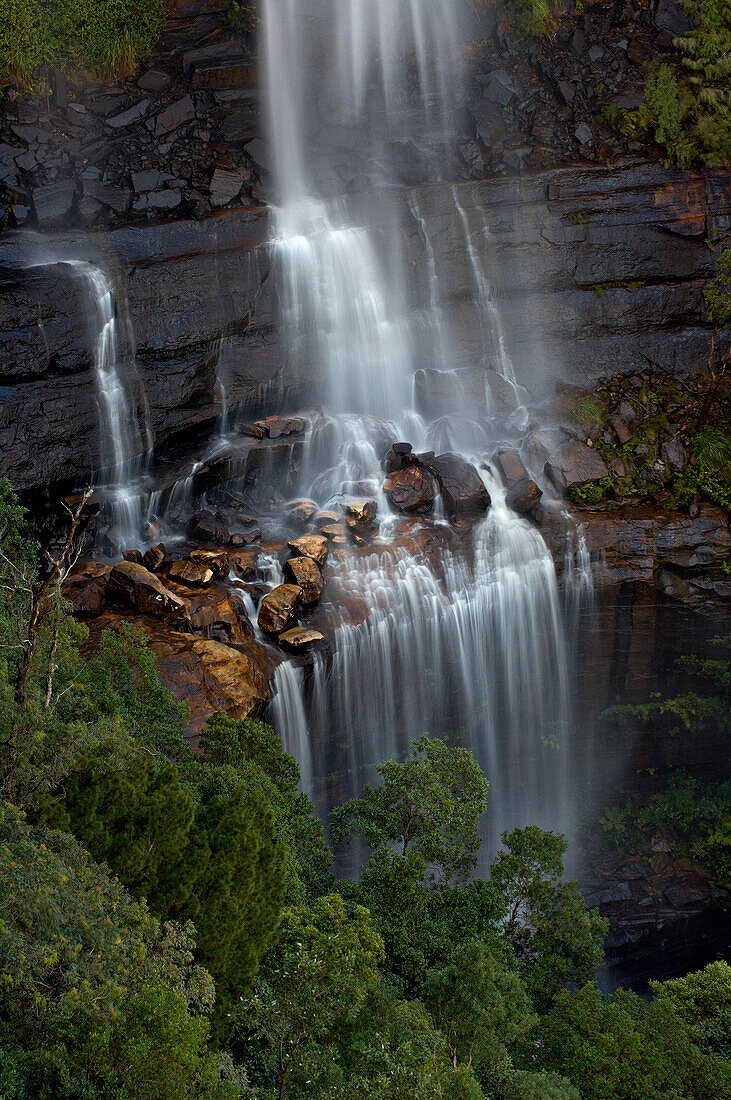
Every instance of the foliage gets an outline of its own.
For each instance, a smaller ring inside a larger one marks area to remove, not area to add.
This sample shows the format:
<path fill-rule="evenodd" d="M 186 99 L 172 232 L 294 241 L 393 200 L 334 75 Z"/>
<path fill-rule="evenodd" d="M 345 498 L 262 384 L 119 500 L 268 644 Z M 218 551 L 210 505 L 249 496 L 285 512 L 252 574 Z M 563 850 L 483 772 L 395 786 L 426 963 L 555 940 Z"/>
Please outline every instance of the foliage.
<path fill-rule="evenodd" d="M 602 940 L 608 925 L 596 912 L 588 911 L 575 883 L 561 881 L 566 842 L 563 836 L 530 826 L 502 834 L 503 848 L 492 865 L 490 881 L 505 903 L 507 914 L 503 935 L 515 953 L 525 984 L 538 1010 L 545 1011 L 554 997 L 570 983 L 582 983 L 590 980 L 602 956 Z"/>
<path fill-rule="evenodd" d="M 569 498 L 575 503 L 581 505 L 593 505 L 602 502 L 612 490 L 613 486 L 610 477 L 606 477 L 577 486 L 571 488 L 568 493 Z"/>
<path fill-rule="evenodd" d="M 207 1050 L 208 1021 L 214 995 L 212 978 L 194 963 L 191 926 L 159 925 L 140 903 L 134 902 L 119 883 L 97 866 L 69 835 L 29 828 L 18 811 L 6 803 L 0 818 L 0 998 L 3 1052 L 13 1068 L 20 1094 L 40 1098 L 119 1097 L 128 1100 L 175 1100 L 182 1096 L 225 1100 L 241 1094 L 230 1060 Z"/>
<path fill-rule="evenodd" d="M 647 77 L 643 104 L 637 112 L 605 113 L 605 119 L 627 137 L 634 137 L 643 132 L 648 134 L 663 152 L 666 163 L 688 168 L 695 159 L 712 166 L 726 165 L 731 157 L 731 92 L 728 87 L 731 68 L 731 0 L 687 0 L 685 6 L 696 25 L 686 36 L 676 39 L 674 44 L 681 52 L 681 63 L 677 68 L 667 63 L 651 67 Z"/>
<path fill-rule="evenodd" d="M 549 32 L 555 22 L 555 4 L 550 0 L 499 0 L 498 6 L 502 17 L 507 25 L 522 35 L 534 38 L 541 37 Z M 479 13 L 487 4 L 489 0 L 471 0 L 473 8 Z"/>
<path fill-rule="evenodd" d="M 607 839 L 618 849 L 635 851 L 642 843 L 646 844 L 659 829 L 666 836 L 678 856 L 689 856 L 720 883 L 731 884 L 731 783 L 705 784 L 680 771 L 672 776 L 666 787 L 653 795 L 643 805 L 636 805 L 631 800 L 613 806 L 604 811 L 599 820 Z"/>
<path fill-rule="evenodd" d="M 406 761 L 402 763 L 390 761 L 378 765 L 376 769 L 383 783 L 381 787 L 366 787 L 361 798 L 351 800 L 333 814 L 333 836 L 336 841 L 345 839 L 357 831 L 372 850 L 398 845 L 404 857 L 408 850 L 415 851 L 429 867 L 431 879 L 448 881 L 463 878 L 472 870 L 480 843 L 477 827 L 485 808 L 487 784 L 476 761 L 466 749 L 448 747 L 443 741 L 424 736 L 410 746 Z"/>
<path fill-rule="evenodd" d="M 681 167 L 688 167 L 693 159 L 695 148 L 693 139 L 688 132 L 690 128 L 689 120 L 693 110 L 693 98 L 689 91 L 678 79 L 673 69 L 668 65 L 661 65 L 647 77 L 644 100 L 638 114 L 638 124 L 640 128 L 649 132 L 655 142 L 664 151 L 667 163 L 673 163 Z"/>
<path fill-rule="evenodd" d="M 149 52 L 159 36 L 164 15 L 164 0 L 47 0 L 42 4 L 35 0 L 0 0 L 0 78 L 27 80 L 42 66 L 78 69 L 105 77 L 129 71 L 138 57 Z"/>
<path fill-rule="evenodd" d="M 720 328 L 731 327 L 731 248 L 727 248 L 720 254 L 718 262 L 718 275 L 707 284 L 704 290 L 704 298 L 709 318 Z"/>
<path fill-rule="evenodd" d="M 259 21 L 254 3 L 249 0 L 233 0 L 225 16 L 226 23 L 235 34 L 250 34 L 256 27 Z"/>
<path fill-rule="evenodd" d="M 687 1024 L 674 1008 L 671 997 L 657 997 L 648 1004 L 629 991 L 619 990 L 606 1000 L 594 985 L 587 985 L 576 994 L 560 993 L 551 1014 L 543 1017 L 536 1031 L 535 1040 L 540 1047 L 544 1066 L 569 1078 L 580 1091 L 582 1100 L 636 1100 L 712 1100 L 731 1094 L 731 1064 L 708 1049 L 693 1026 Z"/>

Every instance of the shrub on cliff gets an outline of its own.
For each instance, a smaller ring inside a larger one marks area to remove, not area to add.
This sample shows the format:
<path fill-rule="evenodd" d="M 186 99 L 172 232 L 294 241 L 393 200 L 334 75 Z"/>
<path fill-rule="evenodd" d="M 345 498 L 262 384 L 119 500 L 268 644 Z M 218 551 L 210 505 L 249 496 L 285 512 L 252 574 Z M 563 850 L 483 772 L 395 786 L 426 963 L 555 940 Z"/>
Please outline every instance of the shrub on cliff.
<path fill-rule="evenodd" d="M 159 36 L 164 16 L 164 0 L 45 0 L 0 0 L 0 79 L 26 81 L 43 66 L 80 70 L 95 76 L 106 77 L 128 71 L 138 57 L 150 51 Z"/>

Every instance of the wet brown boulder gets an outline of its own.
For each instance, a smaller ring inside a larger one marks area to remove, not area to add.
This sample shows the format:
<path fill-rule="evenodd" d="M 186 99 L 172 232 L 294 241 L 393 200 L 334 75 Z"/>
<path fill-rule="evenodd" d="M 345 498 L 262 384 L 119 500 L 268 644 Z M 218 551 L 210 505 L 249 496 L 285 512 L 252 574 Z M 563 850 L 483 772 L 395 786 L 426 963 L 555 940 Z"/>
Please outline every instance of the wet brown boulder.
<path fill-rule="evenodd" d="M 143 563 L 151 572 L 156 572 L 164 565 L 166 557 L 165 546 L 161 543 L 149 548 L 145 553 L 143 557 Z"/>
<path fill-rule="evenodd" d="M 103 574 L 97 574 L 95 568 L 91 563 L 87 563 L 82 572 L 69 577 L 63 589 L 63 595 L 70 605 L 75 616 L 94 618 L 103 612 L 105 592 L 107 580 Z"/>
<path fill-rule="evenodd" d="M 387 453 L 383 461 L 383 467 L 386 473 L 390 475 L 394 473 L 402 470 L 408 466 L 416 464 L 416 458 L 412 453 L 412 445 L 405 442 L 396 442 L 391 447 Z"/>
<path fill-rule="evenodd" d="M 306 535 L 288 542 L 288 546 L 295 557 L 305 557 L 310 558 L 320 566 L 324 565 L 327 560 L 329 550 L 329 546 L 327 537 L 323 535 L 313 535 Z"/>
<path fill-rule="evenodd" d="M 298 585 L 284 584 L 275 588 L 264 597 L 259 610 L 258 621 L 259 627 L 267 633 L 278 635 L 286 631 L 293 621 L 297 610 L 302 600 L 302 590 Z"/>
<path fill-rule="evenodd" d="M 232 554 L 230 558 L 230 568 L 234 575 L 240 579 L 246 581 L 254 580 L 258 575 L 258 554 L 254 551 L 246 551 Z"/>
<path fill-rule="evenodd" d="M 375 500 L 363 498 L 348 501 L 343 504 L 346 528 L 352 540 L 361 546 L 369 542 L 378 534 L 378 525 L 376 521 L 377 507 Z"/>
<path fill-rule="evenodd" d="M 338 539 L 345 541 L 345 528 L 342 522 L 327 524 L 321 528 L 321 534 L 326 537 L 331 544 Z"/>
<path fill-rule="evenodd" d="M 288 502 L 284 507 L 284 513 L 287 519 L 292 523 L 301 526 L 306 525 L 314 517 L 318 510 L 317 504 L 312 500 L 305 498 L 301 498 Z"/>
<path fill-rule="evenodd" d="M 529 477 L 527 470 L 518 451 L 506 448 L 498 451 L 493 455 L 492 464 L 496 469 L 504 485 L 508 489 L 518 482 Z"/>
<path fill-rule="evenodd" d="M 506 503 L 509 508 L 520 514 L 533 514 L 539 506 L 543 495 L 536 482 L 525 476 L 512 485 L 508 490 L 506 496 Z"/>
<path fill-rule="evenodd" d="M 284 566 L 284 574 L 286 579 L 302 590 L 301 602 L 305 606 L 311 606 L 319 602 L 324 583 L 319 567 L 315 561 L 307 557 L 295 557 L 286 562 Z"/>
<path fill-rule="evenodd" d="M 141 565 L 131 562 L 122 561 L 113 568 L 109 577 L 109 589 L 111 594 L 132 606 L 141 613 L 159 616 L 172 616 L 180 618 L 186 618 L 186 609 L 183 601 L 162 584 L 159 578 Z"/>
<path fill-rule="evenodd" d="M 483 512 L 490 506 L 490 496 L 476 468 L 459 455 L 448 452 L 438 456 L 430 462 L 429 468 L 436 478 L 438 483 L 445 509 L 451 515 Z"/>
<path fill-rule="evenodd" d="M 316 630 L 302 627 L 296 627 L 286 631 L 279 636 L 278 641 L 281 646 L 291 652 L 296 653 L 302 652 L 312 647 L 324 643 L 325 639 L 322 633 Z"/>
<path fill-rule="evenodd" d="M 192 550 L 189 556 L 191 561 L 198 563 L 210 569 L 214 577 L 220 579 L 226 579 L 229 574 L 229 554 L 224 550 Z"/>
<path fill-rule="evenodd" d="M 124 561 L 131 562 L 138 564 L 143 564 L 143 553 L 138 549 L 133 549 L 131 550 L 124 551 L 122 556 Z"/>
<path fill-rule="evenodd" d="M 560 445 L 545 463 L 545 472 L 558 492 L 564 493 L 608 476 L 609 471 L 601 456 L 592 448 L 578 440 L 571 440 Z"/>
<path fill-rule="evenodd" d="M 213 571 L 203 563 L 185 559 L 173 561 L 168 571 L 168 578 L 172 581 L 192 587 L 206 588 L 213 582 Z"/>
<path fill-rule="evenodd" d="M 426 514 L 432 511 L 437 492 L 436 484 L 430 473 L 419 466 L 410 466 L 393 474 L 383 483 L 383 490 L 393 508 L 399 511 L 411 514 Z"/>
<path fill-rule="evenodd" d="M 190 517 L 187 526 L 187 532 L 189 537 L 198 541 L 213 543 L 223 546 L 229 543 L 230 536 L 227 526 L 218 516 L 209 509 L 204 509 Z"/>
<path fill-rule="evenodd" d="M 317 512 L 313 519 L 315 526 L 322 531 L 323 528 L 327 526 L 340 523 L 342 517 L 337 511 L 329 510 Z"/>
<path fill-rule="evenodd" d="M 266 678 L 260 669 L 257 653 L 262 647 L 253 642 L 246 643 L 247 653 L 220 642 L 173 631 L 157 631 L 147 636 L 163 682 L 176 697 L 188 702 L 191 712 L 190 734 L 197 735 L 211 714 L 224 713 L 237 720 L 259 715 L 269 700 Z"/>

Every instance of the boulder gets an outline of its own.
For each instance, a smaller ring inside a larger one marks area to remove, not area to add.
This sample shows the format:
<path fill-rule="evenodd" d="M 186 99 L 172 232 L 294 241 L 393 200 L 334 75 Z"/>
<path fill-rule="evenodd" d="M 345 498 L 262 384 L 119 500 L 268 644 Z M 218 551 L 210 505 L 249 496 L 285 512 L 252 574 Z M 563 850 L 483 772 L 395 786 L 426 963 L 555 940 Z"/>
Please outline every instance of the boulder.
<path fill-rule="evenodd" d="M 294 653 L 298 653 L 324 642 L 325 640 L 324 635 L 318 631 L 313 629 L 300 627 L 295 627 L 281 634 L 278 639 L 279 644 L 284 648 Z"/>
<path fill-rule="evenodd" d="M 387 453 L 383 461 L 383 467 L 386 473 L 390 475 L 403 469 L 410 465 L 414 465 L 416 460 L 412 453 L 412 444 L 404 442 L 396 442 L 391 447 Z"/>
<path fill-rule="evenodd" d="M 632 437 L 632 432 L 618 415 L 614 415 L 611 419 L 611 425 L 621 445 L 624 445 L 630 441 Z"/>
<path fill-rule="evenodd" d="M 192 98 L 188 95 L 172 104 L 160 113 L 157 117 L 155 129 L 155 137 L 159 138 L 177 129 L 181 126 L 193 120 L 195 116 L 195 110 Z"/>
<path fill-rule="evenodd" d="M 267 633 L 278 635 L 286 631 L 293 621 L 297 610 L 302 600 L 302 590 L 298 585 L 284 584 L 275 588 L 263 598 L 258 617 L 258 626 Z"/>
<path fill-rule="evenodd" d="M 161 543 L 149 548 L 143 556 L 143 565 L 152 572 L 156 572 L 162 567 L 165 562 L 166 556 L 165 546 Z"/>
<path fill-rule="evenodd" d="M 556 489 L 563 494 L 570 490 L 607 477 L 609 473 L 608 469 L 602 458 L 595 450 L 579 440 L 573 440 L 564 443 L 557 448 L 546 462 L 544 468 L 546 474 Z"/>
<path fill-rule="evenodd" d="M 33 204 L 35 210 L 38 229 L 42 231 L 61 228 L 64 224 L 72 209 L 76 193 L 76 185 L 73 180 L 62 180 L 57 182 L 35 188 L 32 192 Z"/>
<path fill-rule="evenodd" d="M 213 543 L 223 546 L 229 543 L 230 537 L 228 529 L 221 519 L 208 509 L 204 509 L 190 517 L 187 526 L 188 537 L 199 541 Z"/>
<path fill-rule="evenodd" d="M 459 455 L 448 452 L 438 456 L 429 463 L 429 469 L 437 479 L 445 509 L 451 515 L 483 512 L 490 506 L 490 496 L 476 468 Z"/>
<path fill-rule="evenodd" d="M 411 466 L 394 473 L 383 483 L 383 490 L 393 508 L 399 511 L 411 514 L 425 514 L 432 511 L 437 489 L 434 479 L 429 472 L 419 466 Z"/>
<path fill-rule="evenodd" d="M 526 476 L 515 483 L 508 489 L 506 496 L 506 503 L 509 508 L 520 514 L 530 514 L 535 512 L 539 505 L 543 494 L 536 482 Z"/>
<path fill-rule="evenodd" d="M 92 618 L 101 614 L 104 606 L 104 597 L 106 584 L 103 577 L 82 575 L 78 576 L 72 576 L 64 586 L 63 595 L 70 605 L 74 616 Z"/>
<path fill-rule="evenodd" d="M 308 523 L 314 517 L 318 510 L 317 504 L 312 500 L 305 498 L 301 498 L 288 502 L 284 507 L 284 513 L 286 517 L 291 523 L 303 526 Z"/>
<path fill-rule="evenodd" d="M 547 460 L 564 440 L 564 436 L 559 428 L 541 428 L 531 432 L 525 440 L 524 451 L 527 461 L 534 470 L 542 470 Z"/>
<path fill-rule="evenodd" d="M 249 641 L 236 648 L 220 642 L 174 631 L 156 631 L 149 635 L 149 642 L 163 683 L 180 699 L 188 703 L 191 713 L 190 733 L 197 734 L 213 714 L 224 713 L 236 721 L 259 715 L 268 701 L 267 680 L 261 669 L 264 661 L 259 659 L 260 645 Z"/>
<path fill-rule="evenodd" d="M 339 512 L 333 511 L 318 511 L 313 518 L 314 525 L 322 531 L 324 527 L 331 525 L 340 523 L 342 518 Z"/>
<path fill-rule="evenodd" d="M 672 438 L 662 444 L 661 451 L 661 456 L 662 460 L 673 473 L 682 472 L 685 468 L 687 464 L 688 458 L 687 450 L 681 441 L 677 438 Z"/>
<path fill-rule="evenodd" d="M 258 575 L 258 554 L 254 551 L 232 553 L 229 561 L 230 569 L 238 579 L 247 581 L 254 580 Z"/>
<path fill-rule="evenodd" d="M 112 594 L 129 604 L 142 614 L 162 616 L 186 617 L 186 608 L 184 602 L 163 585 L 160 579 L 143 566 L 136 563 L 122 561 L 112 569 L 109 579 L 109 588 Z"/>
<path fill-rule="evenodd" d="M 491 461 L 506 488 L 510 488 L 518 482 L 528 477 L 528 472 L 517 450 L 504 448 L 496 452 Z"/>
<path fill-rule="evenodd" d="M 124 561 L 137 563 L 138 564 L 143 564 L 143 553 L 138 549 L 131 549 L 123 552 L 122 556 Z"/>
<path fill-rule="evenodd" d="M 295 586 L 299 586 L 302 592 L 301 601 L 304 606 L 312 606 L 319 601 L 324 584 L 321 572 L 316 562 L 309 557 L 295 557 L 285 562 L 284 571 L 285 578 Z"/>
<path fill-rule="evenodd" d="M 330 543 L 334 542 L 337 539 L 341 539 L 345 542 L 345 528 L 342 522 L 327 524 L 321 528 L 321 534 L 327 538 Z"/>
<path fill-rule="evenodd" d="M 229 574 L 229 556 L 227 551 L 223 550 L 206 550 L 198 549 L 190 552 L 189 559 L 194 562 L 198 563 L 210 569 L 214 577 L 222 580 L 227 578 Z"/>
<path fill-rule="evenodd" d="M 168 578 L 191 587 L 208 587 L 213 581 L 213 571 L 204 563 L 184 559 L 173 562 L 168 571 Z"/>
<path fill-rule="evenodd" d="M 301 556 L 309 558 L 316 562 L 319 566 L 323 566 L 327 560 L 329 549 L 327 537 L 323 535 L 313 535 L 306 535 L 288 542 L 288 546 L 295 557 Z"/>
<path fill-rule="evenodd" d="M 378 533 L 378 525 L 376 521 L 377 511 L 377 504 L 373 499 L 361 498 L 347 501 L 343 503 L 346 527 L 351 538 L 358 544 L 362 545 L 372 540 Z"/>

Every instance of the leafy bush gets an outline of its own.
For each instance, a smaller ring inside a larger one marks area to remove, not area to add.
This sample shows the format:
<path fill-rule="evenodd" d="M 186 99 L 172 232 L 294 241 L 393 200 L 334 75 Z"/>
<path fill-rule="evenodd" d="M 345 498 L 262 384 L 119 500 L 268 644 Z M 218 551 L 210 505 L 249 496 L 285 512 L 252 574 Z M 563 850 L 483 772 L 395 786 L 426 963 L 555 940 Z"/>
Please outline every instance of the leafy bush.
<path fill-rule="evenodd" d="M 554 6 L 550 0 L 498 0 L 498 6 L 508 24 L 520 33 L 529 37 L 540 37 L 549 32 L 554 20 Z M 478 11 L 494 1 L 492 0 L 471 0 L 473 7 Z"/>
<path fill-rule="evenodd" d="M 0 79 L 28 80 L 42 65 L 78 69 L 103 77 L 131 70 L 136 58 L 151 50 L 160 33 L 164 16 L 164 0 L 47 0 L 42 5 L 36 0 L 0 0 Z"/>
<path fill-rule="evenodd" d="M 638 116 L 639 126 L 649 132 L 657 144 L 665 151 L 667 162 L 676 164 L 681 167 L 689 167 L 694 155 L 694 142 L 688 132 L 689 122 L 693 107 L 693 100 L 689 91 L 678 79 L 673 69 L 667 65 L 662 65 L 648 77 L 645 90 L 645 99 Z"/>

